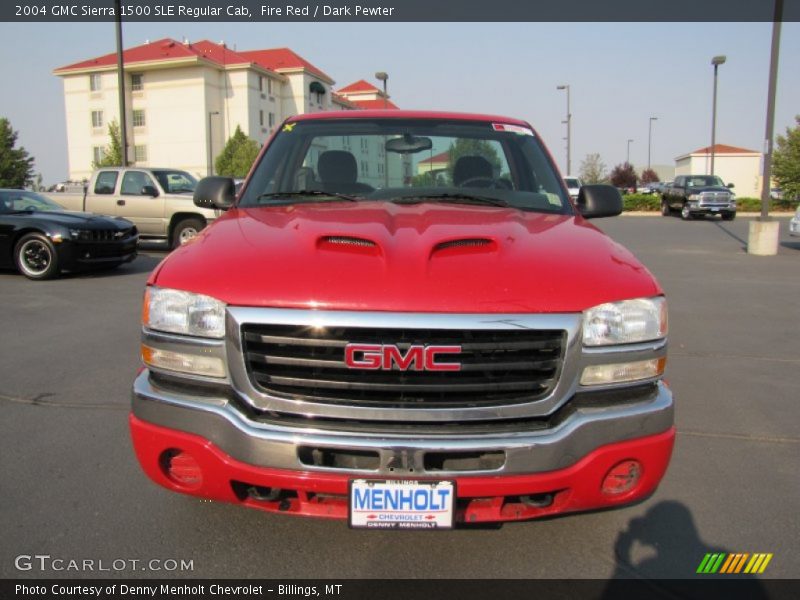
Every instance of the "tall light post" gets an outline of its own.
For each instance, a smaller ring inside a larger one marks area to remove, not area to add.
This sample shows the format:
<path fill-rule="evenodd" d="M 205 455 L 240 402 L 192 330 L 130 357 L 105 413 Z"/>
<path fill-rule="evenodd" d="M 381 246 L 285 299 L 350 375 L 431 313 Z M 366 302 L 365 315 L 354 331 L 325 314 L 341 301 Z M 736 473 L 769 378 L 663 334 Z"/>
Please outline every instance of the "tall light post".
<path fill-rule="evenodd" d="M 726 62 L 726 56 L 722 55 L 712 57 L 711 63 L 714 68 L 713 99 L 712 102 L 712 125 L 711 138 L 710 161 L 710 175 L 714 175 L 715 157 L 715 140 L 716 118 L 717 87 L 718 71 L 718 66 Z"/>
<path fill-rule="evenodd" d="M 213 175 L 213 164 L 212 141 L 212 116 L 221 114 L 219 111 L 209 111 L 208 114 L 208 175 L 211 176 Z"/>
<path fill-rule="evenodd" d="M 647 169 L 650 170 L 651 168 L 651 150 L 652 130 L 652 126 L 653 122 L 659 118 L 650 116 L 649 120 L 648 135 L 648 154 Z"/>
<path fill-rule="evenodd" d="M 388 95 L 387 91 L 388 73 L 384 72 L 375 72 L 375 78 L 383 82 L 384 110 L 388 109 Z M 384 147 L 383 151 L 384 155 L 384 187 L 389 188 L 389 172 L 388 174 L 389 167 L 388 156 L 385 149 L 386 139 L 386 135 L 383 138 Z"/>
<path fill-rule="evenodd" d="M 375 72 L 375 78 L 383 82 L 384 105 L 384 109 L 388 109 L 388 99 L 387 88 L 388 74 L 385 72 Z"/>
<path fill-rule="evenodd" d="M 565 84 L 563 85 L 558 85 L 556 90 L 566 90 L 566 103 L 567 108 L 566 121 L 562 121 L 567 125 L 566 164 L 566 175 L 570 175 L 572 171 L 571 170 L 571 122 L 570 99 L 570 85 Z"/>
<path fill-rule="evenodd" d="M 121 15 L 120 0 L 115 0 L 116 17 L 116 35 L 117 71 L 119 94 L 118 100 L 119 104 L 120 122 L 121 166 L 126 167 L 129 165 L 128 158 L 127 125 L 126 114 L 125 91 L 125 80 L 123 66 L 122 22 Z"/>
<path fill-rule="evenodd" d="M 627 139 L 627 146 L 626 163 L 630 164 L 630 144 L 635 140 L 631 139 Z"/>

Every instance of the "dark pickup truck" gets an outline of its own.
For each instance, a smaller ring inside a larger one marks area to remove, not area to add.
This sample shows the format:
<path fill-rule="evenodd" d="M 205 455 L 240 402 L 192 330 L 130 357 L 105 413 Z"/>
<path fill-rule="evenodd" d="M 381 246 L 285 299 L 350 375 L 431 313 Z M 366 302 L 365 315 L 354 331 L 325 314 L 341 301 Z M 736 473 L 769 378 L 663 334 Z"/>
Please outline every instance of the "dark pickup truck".
<path fill-rule="evenodd" d="M 733 184 L 725 185 L 718 176 L 708 175 L 684 175 L 676 177 L 672 185 L 665 187 L 662 193 L 661 209 L 664 216 L 668 216 L 675 210 L 679 210 L 683 220 L 688 220 L 700 216 L 720 214 L 723 220 L 733 220 L 736 215 L 736 206 L 735 197 L 731 190 Z"/>

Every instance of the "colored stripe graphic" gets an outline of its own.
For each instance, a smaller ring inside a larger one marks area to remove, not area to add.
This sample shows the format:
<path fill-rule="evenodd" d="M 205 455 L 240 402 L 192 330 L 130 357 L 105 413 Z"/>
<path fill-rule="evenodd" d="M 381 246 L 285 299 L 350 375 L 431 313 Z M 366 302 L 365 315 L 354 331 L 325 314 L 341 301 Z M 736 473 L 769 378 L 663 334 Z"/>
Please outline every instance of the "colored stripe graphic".
<path fill-rule="evenodd" d="M 706 553 L 696 571 L 699 574 L 737 574 L 741 573 L 750 574 L 759 574 L 764 572 L 766 567 L 773 557 L 773 553 L 757 553 L 753 554 L 745 553 Z"/>

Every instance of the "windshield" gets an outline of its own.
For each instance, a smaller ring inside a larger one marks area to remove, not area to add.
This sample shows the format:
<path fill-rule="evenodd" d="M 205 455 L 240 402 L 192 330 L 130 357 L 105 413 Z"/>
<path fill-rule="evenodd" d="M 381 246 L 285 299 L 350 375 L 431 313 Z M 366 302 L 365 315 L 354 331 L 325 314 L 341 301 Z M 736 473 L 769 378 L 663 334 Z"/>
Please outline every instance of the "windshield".
<path fill-rule="evenodd" d="M 153 170 L 152 172 L 158 181 L 163 190 L 167 193 L 193 193 L 196 187 L 197 181 L 192 175 L 187 172 L 178 170 Z"/>
<path fill-rule="evenodd" d="M 688 187 L 702 187 L 717 186 L 724 187 L 724 183 L 719 177 L 715 176 L 691 176 L 687 183 Z"/>
<path fill-rule="evenodd" d="M 0 191 L 0 213 L 6 213 L 20 211 L 63 211 L 65 209 L 53 201 L 46 197 L 36 193 L 22 190 L 8 190 L 6 191 Z"/>
<path fill-rule="evenodd" d="M 555 170 L 534 133 L 528 128 L 497 123 L 435 119 L 375 119 L 358 118 L 309 120 L 286 124 L 272 142 L 249 182 L 240 201 L 240 206 L 260 206 L 301 202 L 369 200 L 409 203 L 433 201 L 492 206 L 509 206 L 525 210 L 570 214 L 572 210 Z"/>

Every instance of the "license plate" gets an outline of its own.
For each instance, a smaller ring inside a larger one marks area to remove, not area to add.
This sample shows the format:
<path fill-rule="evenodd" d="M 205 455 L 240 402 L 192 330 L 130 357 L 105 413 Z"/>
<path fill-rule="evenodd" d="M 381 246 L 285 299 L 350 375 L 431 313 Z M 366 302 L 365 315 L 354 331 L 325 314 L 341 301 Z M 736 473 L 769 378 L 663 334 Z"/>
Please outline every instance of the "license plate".
<path fill-rule="evenodd" d="M 455 485 L 453 481 L 377 480 L 356 479 L 350 481 L 349 500 L 349 525 L 353 528 L 384 529 L 449 529 L 453 527 L 454 518 Z"/>
<path fill-rule="evenodd" d="M 717 207 L 712 207 L 711 210 L 713 212 L 717 212 L 721 209 Z"/>

